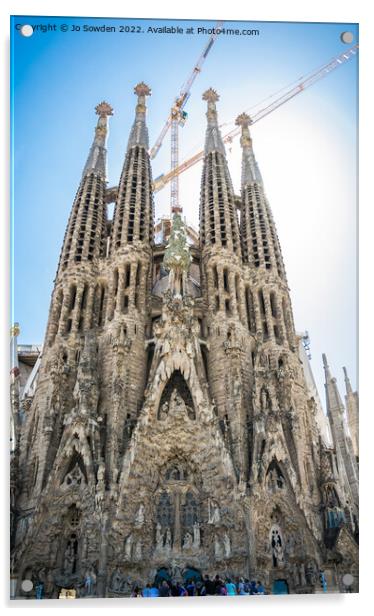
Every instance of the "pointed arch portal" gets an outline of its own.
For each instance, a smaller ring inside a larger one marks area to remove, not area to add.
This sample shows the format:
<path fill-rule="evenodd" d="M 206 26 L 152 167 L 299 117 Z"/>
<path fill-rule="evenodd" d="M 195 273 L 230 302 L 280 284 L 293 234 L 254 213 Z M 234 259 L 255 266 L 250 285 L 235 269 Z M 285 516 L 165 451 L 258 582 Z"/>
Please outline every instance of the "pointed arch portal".
<path fill-rule="evenodd" d="M 188 385 L 180 370 L 175 370 L 172 374 L 165 386 L 161 396 L 158 412 L 158 419 L 162 418 L 162 414 L 167 414 L 167 410 L 170 406 L 175 391 L 183 401 L 188 411 L 188 415 L 192 420 L 196 418 L 193 399 Z"/>

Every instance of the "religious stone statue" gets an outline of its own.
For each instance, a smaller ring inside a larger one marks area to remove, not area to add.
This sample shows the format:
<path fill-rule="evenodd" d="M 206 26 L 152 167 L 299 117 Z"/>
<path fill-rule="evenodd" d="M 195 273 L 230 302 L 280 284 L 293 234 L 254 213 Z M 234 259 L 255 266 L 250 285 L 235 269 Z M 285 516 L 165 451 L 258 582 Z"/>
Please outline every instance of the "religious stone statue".
<path fill-rule="evenodd" d="M 69 541 L 66 548 L 64 555 L 64 573 L 67 575 L 71 575 L 73 572 L 75 560 L 74 546 L 72 541 Z"/>
<path fill-rule="evenodd" d="M 135 519 L 135 527 L 138 528 L 142 527 L 144 523 L 145 519 L 145 508 L 143 503 L 141 503 L 136 514 Z"/>
<path fill-rule="evenodd" d="M 171 549 L 171 532 L 170 528 L 167 528 L 165 536 L 165 543 L 164 545 L 167 550 Z"/>
<path fill-rule="evenodd" d="M 74 467 L 71 472 L 67 473 L 67 475 L 66 475 L 63 483 L 68 487 L 73 487 L 80 486 L 85 480 L 84 476 L 80 468 L 78 462 Z"/>
<path fill-rule="evenodd" d="M 208 503 L 208 524 L 218 524 L 220 521 L 220 512 L 219 507 L 217 503 L 211 499 L 210 499 Z"/>
<path fill-rule="evenodd" d="M 104 501 L 105 495 L 105 466 L 103 462 L 100 462 L 97 473 L 97 482 L 95 500 L 97 509 L 101 512 Z"/>
<path fill-rule="evenodd" d="M 270 408 L 270 404 L 269 395 L 266 389 L 264 388 L 262 388 L 261 393 L 261 409 L 263 412 L 269 409 Z"/>
<path fill-rule="evenodd" d="M 161 529 L 161 525 L 158 521 L 156 528 L 156 549 L 161 549 L 163 546 L 163 535 Z"/>
<path fill-rule="evenodd" d="M 269 366 L 269 360 L 267 354 L 263 351 L 262 351 L 259 358 L 259 364 L 261 367 L 262 368 L 268 368 Z"/>
<path fill-rule="evenodd" d="M 307 583 L 314 586 L 316 584 L 317 580 L 317 570 L 314 561 L 309 561 L 309 562 L 306 568 L 306 577 Z"/>
<path fill-rule="evenodd" d="M 198 522 L 195 522 L 193 526 L 193 535 L 194 533 L 193 544 L 195 548 L 201 547 L 200 546 L 200 526 Z"/>
<path fill-rule="evenodd" d="M 214 549 L 216 560 L 221 560 L 223 556 L 223 552 L 221 543 L 219 540 L 218 536 L 216 534 L 214 542 Z"/>
<path fill-rule="evenodd" d="M 272 492 L 274 492 L 276 488 L 276 480 L 274 475 L 274 471 L 271 469 L 269 472 L 267 481 L 267 485 L 268 489 Z"/>
<path fill-rule="evenodd" d="M 178 390 L 174 390 L 173 393 L 172 397 L 174 404 L 174 409 L 177 414 L 185 411 L 185 404 L 183 399 L 177 391 Z"/>
<path fill-rule="evenodd" d="M 165 401 L 160 408 L 159 413 L 159 419 L 161 420 L 165 420 L 168 414 L 169 410 L 169 406 L 168 402 Z"/>
<path fill-rule="evenodd" d="M 184 536 L 183 543 L 183 549 L 190 549 L 192 546 L 192 537 L 190 533 L 188 532 L 186 532 Z"/>
<path fill-rule="evenodd" d="M 141 540 L 138 540 L 135 546 L 134 555 L 134 560 L 136 561 L 140 561 L 142 558 L 142 545 Z"/>
<path fill-rule="evenodd" d="M 257 479 L 259 483 L 260 481 L 261 483 L 265 468 L 264 467 L 264 463 L 262 458 L 259 458 L 257 461 Z"/>
<path fill-rule="evenodd" d="M 113 591 L 118 592 L 120 592 L 122 585 L 124 581 L 123 575 L 118 567 L 116 567 L 113 572 L 111 578 L 110 587 Z"/>
<path fill-rule="evenodd" d="M 271 532 L 271 545 L 272 549 L 273 567 L 281 567 L 284 563 L 283 542 L 279 528 L 273 528 Z"/>
<path fill-rule="evenodd" d="M 233 393 L 234 397 L 238 397 L 240 395 L 241 387 L 241 382 L 239 377 L 237 377 L 234 382 L 233 387 Z"/>
<path fill-rule="evenodd" d="M 125 559 L 127 560 L 131 560 L 131 553 L 132 551 L 133 537 L 131 533 L 126 539 L 125 544 Z"/>
<path fill-rule="evenodd" d="M 105 477 L 105 464 L 102 462 L 100 462 L 97 473 L 97 477 L 98 483 L 103 482 Z"/>

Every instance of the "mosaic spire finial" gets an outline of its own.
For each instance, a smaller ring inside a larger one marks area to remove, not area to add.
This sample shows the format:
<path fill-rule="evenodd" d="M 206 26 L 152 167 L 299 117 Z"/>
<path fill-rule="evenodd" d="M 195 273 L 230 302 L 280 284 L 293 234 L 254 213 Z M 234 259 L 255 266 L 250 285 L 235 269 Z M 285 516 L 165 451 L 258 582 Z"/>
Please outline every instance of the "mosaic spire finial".
<path fill-rule="evenodd" d="M 222 138 L 219 130 L 216 106 L 216 103 L 219 99 L 219 94 L 212 88 L 210 88 L 203 93 L 202 98 L 203 100 L 207 101 L 208 105 L 207 114 L 206 114 L 208 122 L 205 144 L 205 155 L 211 152 L 216 151 L 220 152 L 225 156 L 225 150 Z"/>
<path fill-rule="evenodd" d="M 106 143 L 108 132 L 108 117 L 113 115 L 113 109 L 107 102 L 103 101 L 95 107 L 95 113 L 99 116 L 97 124 L 95 128 L 95 135 L 83 173 L 83 176 L 93 172 L 104 178 L 106 177 Z"/>
<path fill-rule="evenodd" d="M 244 112 L 239 115 L 236 119 L 235 124 L 241 127 L 242 131 L 240 143 L 243 150 L 242 167 L 242 186 L 253 183 L 253 182 L 262 183 L 262 178 L 254 153 L 249 128 L 252 123 L 251 117 Z"/>
<path fill-rule="evenodd" d="M 146 124 L 146 97 L 151 95 L 151 90 L 149 86 L 143 82 L 139 82 L 134 88 L 134 92 L 138 99 L 136 107 L 135 119 L 130 133 L 128 145 L 128 150 L 135 146 L 144 146 L 148 151 L 149 145 L 148 130 Z"/>

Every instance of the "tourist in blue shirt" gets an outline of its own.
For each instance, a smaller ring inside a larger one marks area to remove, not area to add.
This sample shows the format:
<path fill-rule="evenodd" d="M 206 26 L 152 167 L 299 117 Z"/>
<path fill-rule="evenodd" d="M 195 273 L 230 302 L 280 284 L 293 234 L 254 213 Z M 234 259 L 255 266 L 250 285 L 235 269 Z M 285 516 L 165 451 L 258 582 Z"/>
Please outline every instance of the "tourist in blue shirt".
<path fill-rule="evenodd" d="M 227 579 L 225 585 L 227 590 L 227 594 L 230 596 L 236 595 L 236 589 L 235 584 L 230 580 L 232 579 Z"/>
<path fill-rule="evenodd" d="M 142 591 L 142 596 L 145 597 L 151 597 L 151 589 L 150 584 L 147 584 L 145 588 Z"/>
<path fill-rule="evenodd" d="M 159 592 L 158 588 L 154 585 L 150 588 L 150 592 L 149 596 L 152 597 L 159 597 Z"/>
<path fill-rule="evenodd" d="M 261 582 L 259 581 L 257 581 L 257 594 L 265 595 L 265 589 Z"/>

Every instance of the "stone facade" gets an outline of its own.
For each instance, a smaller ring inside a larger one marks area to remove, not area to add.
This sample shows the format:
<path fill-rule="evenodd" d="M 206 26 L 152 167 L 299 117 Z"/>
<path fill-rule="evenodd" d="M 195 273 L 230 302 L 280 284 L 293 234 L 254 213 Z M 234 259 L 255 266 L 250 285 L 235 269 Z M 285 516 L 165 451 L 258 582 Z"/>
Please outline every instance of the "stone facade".
<path fill-rule="evenodd" d="M 111 108 L 106 102 L 97 106 L 98 125 L 68 223 L 55 282 L 36 389 L 17 426 L 17 446 L 12 455 L 12 497 L 13 531 L 12 574 L 15 597 L 27 596 L 20 583 L 26 579 L 43 582 L 45 597 L 57 597 L 61 589 L 75 590 L 79 596 L 116 597 L 129 595 L 132 583 L 146 584 L 162 573 L 180 580 L 187 571 L 262 579 L 269 592 L 279 580 L 293 593 L 321 591 L 319 572 L 324 570 L 329 590 L 342 590 L 341 575 L 352 572 L 358 585 L 357 396 L 348 391 L 350 422 L 354 428 L 355 456 L 335 383 L 326 367 L 326 390 L 333 443 L 328 444 L 318 425 L 315 399 L 310 395 L 298 350 L 300 339 L 295 333 L 292 308 L 279 241 L 249 134 L 250 117 L 242 113 L 237 120 L 242 129 L 242 192 L 240 200 L 234 193 L 217 119 L 217 93 L 211 89 L 205 93 L 208 120 L 201 192 L 199 245 L 190 245 L 182 218 L 175 213 L 167 243 L 153 242 L 154 213 L 146 113 L 147 86 L 143 82 L 135 88 L 138 102 L 117 193 L 113 221 L 106 220 L 106 139 Z M 236 210 L 241 203 L 240 225 Z"/>

